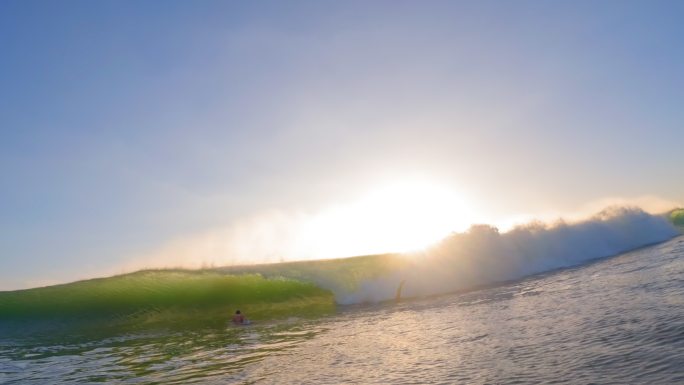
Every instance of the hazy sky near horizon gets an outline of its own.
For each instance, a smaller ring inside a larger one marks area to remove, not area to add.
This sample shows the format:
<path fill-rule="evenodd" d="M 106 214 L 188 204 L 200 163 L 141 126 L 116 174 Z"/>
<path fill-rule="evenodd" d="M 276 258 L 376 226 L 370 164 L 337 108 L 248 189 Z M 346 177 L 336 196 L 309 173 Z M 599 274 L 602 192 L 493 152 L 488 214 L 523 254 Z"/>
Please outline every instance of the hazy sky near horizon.
<path fill-rule="evenodd" d="M 45 1 L 3 0 L 0 11 L 0 291 L 105 274 L 136 264 L 136 259 L 181 247 L 211 243 L 208 253 L 230 252 L 214 245 L 217 238 L 250 238 L 258 227 L 276 221 L 269 234 L 336 207 L 342 211 L 377 188 L 419 180 L 455 192 L 461 201 L 451 208 L 469 210 L 468 221 L 493 221 L 549 213 L 570 213 L 596 201 L 639 198 L 673 202 L 684 202 L 680 155 L 684 139 L 684 3 L 679 1 L 289 1 Z M 262 252 L 277 257 L 278 249 Z"/>

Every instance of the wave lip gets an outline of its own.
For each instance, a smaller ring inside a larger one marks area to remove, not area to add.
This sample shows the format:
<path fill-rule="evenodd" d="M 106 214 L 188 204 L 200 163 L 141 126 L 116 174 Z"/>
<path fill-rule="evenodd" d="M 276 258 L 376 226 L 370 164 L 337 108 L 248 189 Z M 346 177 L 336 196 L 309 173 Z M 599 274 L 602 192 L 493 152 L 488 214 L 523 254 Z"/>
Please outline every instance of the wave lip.
<path fill-rule="evenodd" d="M 413 297 L 439 294 L 475 288 L 479 286 L 521 278 L 530 275 L 560 268 L 578 265 L 591 260 L 615 255 L 648 245 L 665 241 L 680 233 L 666 216 L 649 214 L 638 208 L 624 207 L 611 207 L 586 220 L 574 223 L 559 221 L 551 225 L 535 222 L 516 227 L 505 233 L 500 233 L 497 228 L 487 225 L 474 225 L 467 232 L 453 234 L 439 244 L 420 254 L 404 267 L 380 279 L 363 282 L 357 292 L 336 293 L 337 302 L 345 304 L 390 300 L 399 295 L 399 285 L 402 297 Z"/>

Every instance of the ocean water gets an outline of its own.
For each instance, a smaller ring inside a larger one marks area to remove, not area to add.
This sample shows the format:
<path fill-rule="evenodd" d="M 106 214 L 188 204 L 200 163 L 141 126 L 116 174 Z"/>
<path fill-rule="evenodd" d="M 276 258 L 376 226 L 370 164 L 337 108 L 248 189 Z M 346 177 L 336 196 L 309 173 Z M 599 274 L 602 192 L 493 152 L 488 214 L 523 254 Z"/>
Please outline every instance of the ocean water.
<path fill-rule="evenodd" d="M 173 328 L 92 335 L 56 334 L 0 335 L 0 384 L 102 383 L 143 384 L 201 383 L 206 384 L 335 384 L 352 383 L 441 384 L 554 383 L 589 384 L 684 384 L 684 236 L 658 244 L 576 266 L 535 275 L 475 291 L 375 304 L 339 306 L 333 314 L 304 318 L 295 317 L 258 322 L 248 326 L 223 325 L 187 330 Z"/>

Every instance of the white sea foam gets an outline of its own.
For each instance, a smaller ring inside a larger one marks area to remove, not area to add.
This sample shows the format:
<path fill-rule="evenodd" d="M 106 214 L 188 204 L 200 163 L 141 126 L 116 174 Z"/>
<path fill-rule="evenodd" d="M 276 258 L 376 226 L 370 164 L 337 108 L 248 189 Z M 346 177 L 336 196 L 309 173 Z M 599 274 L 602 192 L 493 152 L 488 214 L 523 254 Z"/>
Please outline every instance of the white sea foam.
<path fill-rule="evenodd" d="M 466 232 L 453 234 L 439 244 L 416 256 L 403 268 L 381 278 L 362 282 L 356 291 L 344 291 L 334 288 L 337 301 L 342 304 L 383 301 L 395 298 L 402 280 L 401 297 L 411 297 L 446 293 L 519 278 L 555 269 L 577 265 L 595 259 L 615 255 L 647 245 L 667 240 L 679 234 L 677 230 L 665 217 L 650 214 L 638 208 L 626 207 L 611 207 L 588 219 L 572 223 L 561 221 L 551 224 L 535 222 L 516 227 L 503 234 L 490 225 L 475 225 Z"/>

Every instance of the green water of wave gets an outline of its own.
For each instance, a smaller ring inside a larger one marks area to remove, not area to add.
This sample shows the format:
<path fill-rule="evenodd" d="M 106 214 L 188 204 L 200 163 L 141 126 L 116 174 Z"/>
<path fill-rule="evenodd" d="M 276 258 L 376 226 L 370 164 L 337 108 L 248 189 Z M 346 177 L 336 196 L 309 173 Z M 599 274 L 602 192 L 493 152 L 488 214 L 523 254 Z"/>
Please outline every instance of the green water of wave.
<path fill-rule="evenodd" d="M 107 321 L 112 324 L 199 323 L 225 322 L 235 309 L 241 308 L 254 319 L 276 318 L 289 314 L 325 313 L 334 309 L 334 300 L 331 292 L 320 288 L 311 283 L 284 278 L 265 278 L 258 274 L 244 274 L 238 275 L 207 271 L 158 270 L 154 271 L 143 271 L 131 274 L 40 288 L 0 293 L 0 320 L 88 320 Z"/>
<path fill-rule="evenodd" d="M 670 214 L 670 220 L 677 226 L 684 227 L 684 209 L 675 209 L 677 210 L 673 210 Z"/>
<path fill-rule="evenodd" d="M 93 321 L 99 326 L 104 324 L 143 327 L 154 325 L 179 325 L 186 327 L 197 325 L 224 325 L 236 309 L 241 309 L 250 319 L 258 321 L 292 317 L 315 317 L 332 313 L 336 308 L 334 295 L 330 289 L 346 291 L 354 290 L 360 282 L 386 273 L 404 262 L 395 255 L 376 255 L 341 259 L 230 267 L 201 270 L 146 270 L 129 274 L 32 289 L 7 292 L 0 292 L 0 321 L 14 321 L 19 324 L 25 321 L 58 321 L 64 324 Z"/>

